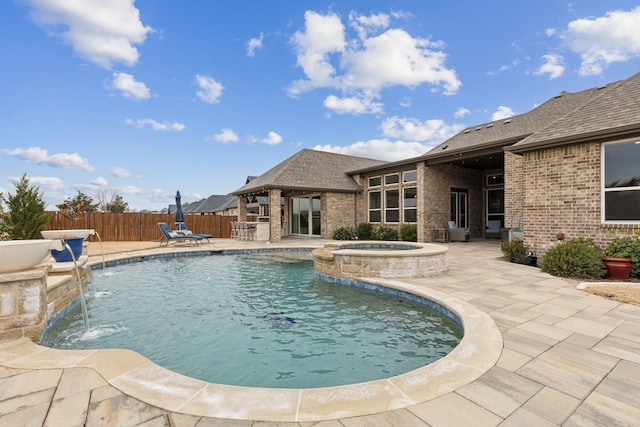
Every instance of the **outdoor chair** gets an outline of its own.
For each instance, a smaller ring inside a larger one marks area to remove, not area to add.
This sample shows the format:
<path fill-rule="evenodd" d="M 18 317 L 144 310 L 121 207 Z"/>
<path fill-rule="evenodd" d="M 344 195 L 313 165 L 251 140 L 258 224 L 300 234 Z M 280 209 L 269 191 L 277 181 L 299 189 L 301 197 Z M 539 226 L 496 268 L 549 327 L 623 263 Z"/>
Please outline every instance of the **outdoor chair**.
<path fill-rule="evenodd" d="M 182 223 L 176 223 L 177 227 L 176 226 L 176 230 L 171 230 L 174 232 L 180 235 L 186 236 L 190 235 L 194 236 L 201 237 L 207 240 L 208 243 L 210 243 L 209 238 L 212 238 L 213 236 L 209 234 L 198 233 L 194 233 L 190 230 L 188 228 L 184 222 L 180 222 Z"/>
<path fill-rule="evenodd" d="M 449 241 L 459 241 L 468 242 L 470 239 L 470 233 L 468 229 L 464 228 L 459 228 L 454 221 L 449 221 L 448 225 L 448 229 Z"/>
<path fill-rule="evenodd" d="M 165 242 L 168 247 L 169 242 L 173 241 L 178 242 L 186 242 L 184 243 L 192 242 L 198 245 L 200 241 L 207 238 L 201 235 L 189 234 L 181 234 L 177 232 L 172 230 L 167 223 L 163 222 L 158 222 L 158 225 L 163 234 L 163 237 L 160 242 L 161 247 Z"/>

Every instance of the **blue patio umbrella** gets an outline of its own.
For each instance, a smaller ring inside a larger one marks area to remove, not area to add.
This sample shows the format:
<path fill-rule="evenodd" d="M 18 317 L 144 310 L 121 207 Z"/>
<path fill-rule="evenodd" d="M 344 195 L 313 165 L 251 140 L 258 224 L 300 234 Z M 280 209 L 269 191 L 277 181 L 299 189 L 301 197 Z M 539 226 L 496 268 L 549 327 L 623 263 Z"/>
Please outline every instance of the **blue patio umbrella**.
<path fill-rule="evenodd" d="M 176 204 L 175 221 L 178 229 L 181 229 L 186 228 L 184 224 L 184 217 L 181 204 L 181 196 L 179 191 L 177 191 L 175 199 L 176 199 Z"/>

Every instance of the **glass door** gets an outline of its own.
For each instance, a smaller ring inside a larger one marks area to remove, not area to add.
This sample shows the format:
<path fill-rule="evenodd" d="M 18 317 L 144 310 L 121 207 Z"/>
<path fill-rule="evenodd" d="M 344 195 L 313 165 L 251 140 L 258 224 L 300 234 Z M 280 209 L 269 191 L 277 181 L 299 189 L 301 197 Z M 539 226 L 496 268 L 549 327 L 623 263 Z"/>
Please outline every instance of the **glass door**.
<path fill-rule="evenodd" d="M 321 209 L 320 196 L 313 196 L 311 197 L 290 198 L 290 233 L 294 235 L 321 236 Z"/>
<path fill-rule="evenodd" d="M 451 207 L 450 214 L 451 212 L 450 221 L 454 222 L 458 228 L 468 228 L 468 190 L 464 189 L 451 189 Z"/>

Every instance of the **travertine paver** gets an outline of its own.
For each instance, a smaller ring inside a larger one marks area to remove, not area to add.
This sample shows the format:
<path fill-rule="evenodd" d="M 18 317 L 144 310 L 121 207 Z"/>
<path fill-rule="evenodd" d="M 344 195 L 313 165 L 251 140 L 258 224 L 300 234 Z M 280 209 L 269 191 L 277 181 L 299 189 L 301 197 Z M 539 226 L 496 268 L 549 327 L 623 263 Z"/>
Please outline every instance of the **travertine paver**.
<path fill-rule="evenodd" d="M 447 276 L 406 281 L 467 301 L 489 314 L 502 332 L 504 347 L 496 365 L 472 383 L 456 388 L 444 395 L 417 405 L 373 415 L 315 422 L 275 422 L 198 417 L 150 405 L 126 394 L 109 383 L 130 367 L 142 366 L 146 362 L 134 355 L 126 361 L 113 361 L 106 378 L 97 375 L 92 366 L 108 362 L 103 355 L 83 359 L 83 366 L 72 368 L 56 368 L 80 359 L 73 351 L 56 364 L 55 352 L 47 350 L 22 358 L 20 345 L 5 352 L 0 347 L 0 359 L 23 363 L 25 369 L 0 366 L 0 426 L 83 425 L 88 425 L 195 427 L 312 427 L 406 426 L 427 427 L 467 425 L 488 426 L 562 425 L 567 426 L 637 426 L 640 413 L 640 308 L 587 294 L 535 268 L 500 262 L 499 242 L 479 242 L 450 244 L 450 272 Z M 217 241 L 212 245 L 218 248 L 242 245 L 256 247 L 256 242 Z M 290 246 L 323 246 L 324 241 L 286 240 Z M 50 359 L 52 370 L 30 370 Z"/>

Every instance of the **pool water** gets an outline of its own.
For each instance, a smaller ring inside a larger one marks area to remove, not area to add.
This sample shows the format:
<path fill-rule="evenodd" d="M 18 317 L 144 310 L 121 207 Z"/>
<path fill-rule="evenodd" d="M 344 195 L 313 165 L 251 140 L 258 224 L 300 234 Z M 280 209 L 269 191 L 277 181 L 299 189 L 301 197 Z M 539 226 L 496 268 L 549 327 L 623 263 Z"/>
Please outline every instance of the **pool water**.
<path fill-rule="evenodd" d="M 446 355 L 460 342 L 463 332 L 455 322 L 421 304 L 373 291 L 338 285 L 314 278 L 312 261 L 278 254 L 252 254 L 158 259 L 97 270 L 87 293 L 90 330 L 86 333 L 79 305 L 48 329 L 42 345 L 64 349 L 123 348 L 137 351 L 161 366 L 183 374 L 210 382 L 234 385 L 282 388 L 308 388 L 341 385 L 390 377 L 424 366 Z"/>

